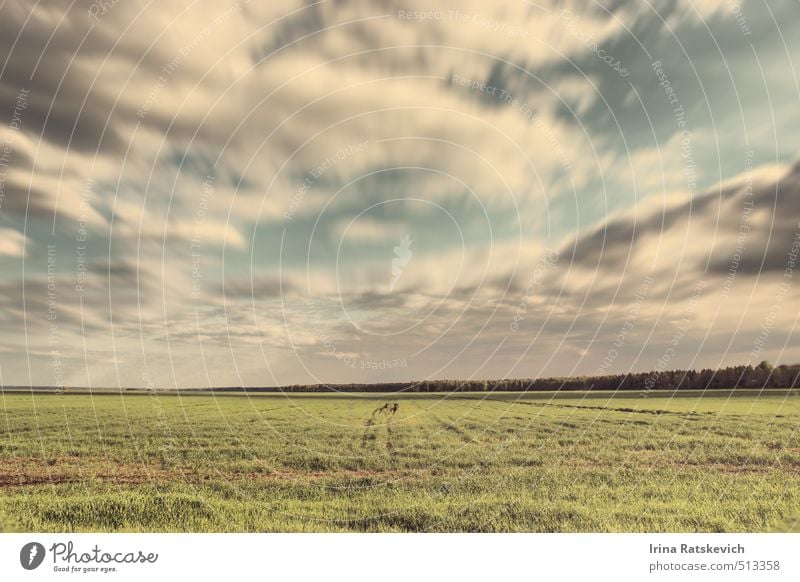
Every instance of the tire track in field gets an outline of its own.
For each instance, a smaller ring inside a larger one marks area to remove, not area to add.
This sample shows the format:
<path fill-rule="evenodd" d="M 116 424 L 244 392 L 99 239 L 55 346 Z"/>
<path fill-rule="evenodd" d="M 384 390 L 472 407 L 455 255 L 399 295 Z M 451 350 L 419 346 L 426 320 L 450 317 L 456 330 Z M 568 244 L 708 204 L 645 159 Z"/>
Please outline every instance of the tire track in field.
<path fill-rule="evenodd" d="M 397 454 L 394 445 L 395 436 L 392 430 L 392 423 L 394 422 L 394 418 L 400 408 L 400 404 L 398 402 L 394 402 L 391 406 L 386 405 L 386 409 L 388 417 L 386 421 L 386 454 L 389 458 L 390 463 L 396 458 Z"/>
<path fill-rule="evenodd" d="M 435 413 L 433 415 L 433 420 L 441 425 L 445 430 L 454 434 L 462 441 L 466 444 L 475 444 L 477 441 L 473 438 L 469 432 Z"/>
<path fill-rule="evenodd" d="M 385 440 L 384 447 L 389 455 L 394 454 L 394 447 L 393 436 L 391 426 L 391 418 L 393 418 L 399 408 L 399 404 L 395 403 L 393 404 L 385 403 L 384 405 L 373 410 L 371 414 L 364 423 L 364 428 L 361 439 L 361 449 L 367 449 L 370 441 L 377 441 L 378 439 L 378 427 L 382 425 L 385 429 Z M 388 416 L 385 422 L 380 425 L 376 426 L 379 417 L 384 415 Z M 377 450 L 378 446 L 376 442 L 372 449 Z"/>
<path fill-rule="evenodd" d="M 387 422 L 385 426 L 386 426 L 386 443 L 385 445 L 387 453 L 390 458 L 394 458 L 395 454 L 393 440 L 394 438 L 391 427 L 391 422 Z"/>
<path fill-rule="evenodd" d="M 361 448 L 366 450 L 369 440 L 375 440 L 376 436 L 375 432 L 371 432 L 374 427 L 375 421 L 375 413 L 374 410 L 372 414 L 365 422 L 365 427 L 362 433 L 361 442 Z"/>
<path fill-rule="evenodd" d="M 661 409 L 642 409 L 595 406 L 591 406 L 559 404 L 540 402 L 529 402 L 518 400 L 487 398 L 483 398 L 483 400 L 499 403 L 508 404 L 518 404 L 531 406 L 563 408 L 574 410 L 591 410 L 615 412 L 645 414 L 660 416 L 661 415 L 670 415 L 682 417 L 689 416 L 702 416 L 704 413 L 700 413 L 693 411 L 680 412 Z M 472 400 L 468 398 L 460 398 L 466 400 Z"/>

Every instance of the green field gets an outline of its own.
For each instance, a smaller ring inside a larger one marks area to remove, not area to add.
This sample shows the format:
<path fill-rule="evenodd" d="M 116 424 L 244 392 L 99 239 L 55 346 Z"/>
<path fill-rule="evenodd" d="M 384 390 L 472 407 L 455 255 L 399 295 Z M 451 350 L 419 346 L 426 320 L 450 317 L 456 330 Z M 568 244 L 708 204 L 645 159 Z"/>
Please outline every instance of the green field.
<path fill-rule="evenodd" d="M 704 531 L 783 531 L 795 529 L 800 515 L 800 397 L 797 392 L 773 390 L 767 392 L 664 393 L 641 399 L 637 394 L 579 393 L 556 394 L 362 395 L 103 395 L 2 393 L 0 399 L 0 529 L 7 531 Z M 378 409 L 397 402 L 397 412 Z"/>

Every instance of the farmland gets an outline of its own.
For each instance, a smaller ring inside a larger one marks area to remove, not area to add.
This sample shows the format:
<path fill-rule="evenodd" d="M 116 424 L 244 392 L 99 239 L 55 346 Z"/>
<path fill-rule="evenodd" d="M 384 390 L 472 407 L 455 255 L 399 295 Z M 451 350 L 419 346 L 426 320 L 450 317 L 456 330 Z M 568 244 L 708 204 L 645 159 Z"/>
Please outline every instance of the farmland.
<path fill-rule="evenodd" d="M 739 391 L 659 392 L 642 399 L 638 394 L 584 393 L 354 394 L 187 395 L 0 393 L 0 529 L 7 531 L 784 531 L 796 529 L 800 514 L 800 398 L 796 390 Z"/>

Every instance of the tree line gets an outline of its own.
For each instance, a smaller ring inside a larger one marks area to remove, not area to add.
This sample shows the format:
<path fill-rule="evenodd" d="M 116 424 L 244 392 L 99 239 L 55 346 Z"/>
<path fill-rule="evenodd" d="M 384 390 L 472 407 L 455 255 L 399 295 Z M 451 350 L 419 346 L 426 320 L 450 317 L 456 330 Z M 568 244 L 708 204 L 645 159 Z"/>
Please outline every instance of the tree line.
<path fill-rule="evenodd" d="M 794 388 L 800 386 L 800 365 L 783 365 L 775 367 L 765 361 L 756 366 L 733 366 L 720 369 L 653 371 L 649 372 L 594 376 L 555 377 L 528 379 L 476 380 L 436 380 L 367 384 L 311 385 L 291 385 L 280 387 L 243 387 L 213 388 L 214 391 L 278 392 L 408 392 L 413 393 L 503 391 L 571 391 L 616 390 L 646 392 L 652 390 L 688 390 L 762 388 Z"/>

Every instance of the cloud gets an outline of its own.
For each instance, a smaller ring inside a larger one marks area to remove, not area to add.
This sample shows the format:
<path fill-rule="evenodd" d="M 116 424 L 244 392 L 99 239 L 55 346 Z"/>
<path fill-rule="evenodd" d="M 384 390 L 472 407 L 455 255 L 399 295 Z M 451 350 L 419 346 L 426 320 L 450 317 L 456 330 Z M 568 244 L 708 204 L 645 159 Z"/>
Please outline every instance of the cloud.
<path fill-rule="evenodd" d="M 624 269 L 639 256 L 650 260 L 658 248 L 678 250 L 681 261 L 689 261 L 701 272 L 709 262 L 712 272 L 725 273 L 738 244 L 740 257 L 737 268 L 741 273 L 756 274 L 766 271 L 782 271 L 786 266 L 785 254 L 798 230 L 797 216 L 800 211 L 800 164 L 783 169 L 772 165 L 755 168 L 738 175 L 695 197 L 678 194 L 666 199 L 662 206 L 652 199 L 604 222 L 587 233 L 577 237 L 561 251 L 579 265 L 614 272 Z"/>
<path fill-rule="evenodd" d="M 698 280 L 710 281 L 695 322 L 713 327 L 713 357 L 726 357 L 724 338 L 769 314 L 797 217 L 797 169 L 784 166 L 798 150 L 793 134 L 778 130 L 796 120 L 796 86 L 786 74 L 797 39 L 797 8 L 773 7 L 780 31 L 765 10 L 741 4 L 752 34 L 745 39 L 729 6 L 695 0 L 594 2 L 462 2 L 458 7 L 414 1 L 256 2 L 166 0 L 157 4 L 76 2 L 66 5 L 7 2 L 0 9 L 0 48 L 8 57 L 0 72 L 0 148 L 10 148 L 0 164 L 0 256 L 9 273 L 4 283 L 0 352 L 11 355 L 3 376 L 37 374 L 48 347 L 49 286 L 56 286 L 60 347 L 75 379 L 141 383 L 145 368 L 171 383 L 381 379 L 378 371 L 364 379 L 336 355 L 373 361 L 405 355 L 414 365 L 397 372 L 411 377 L 522 374 L 590 369 L 620 325 L 643 279 L 653 277 L 637 326 L 648 324 L 646 357 L 655 356 L 670 339 Z M 681 131 L 649 64 L 659 58 L 687 112 L 697 173 L 697 187 L 687 185 Z M 730 313 L 710 316 L 735 262 L 735 276 L 725 297 L 751 321 L 743 325 Z M 410 259 L 392 286 L 393 247 L 407 234 L 414 240 Z M 34 360 L 29 371 L 13 355 L 26 328 Z M 755 150 L 752 171 L 742 175 L 742 144 Z M 600 49 L 629 68 L 624 78 L 599 56 Z M 55 271 L 48 279 L 46 245 L 59 247 Z M 553 246 L 561 251 L 555 265 L 541 266 Z M 740 235 L 747 201 L 752 201 L 746 237 Z M 215 362 L 206 372 L 197 365 L 205 355 Z M 733 347 L 743 350 L 749 340 L 737 336 Z M 85 352 L 109 356 L 85 363 Z M 641 365 L 627 355 L 620 366 Z M 509 326 L 520 315 L 520 332 Z M 323 315 L 314 321 L 309 304 Z"/>
<path fill-rule="evenodd" d="M 12 257 L 23 257 L 25 253 L 25 245 L 29 243 L 29 239 L 17 231 L 10 229 L 0 228 L 0 255 Z"/>

